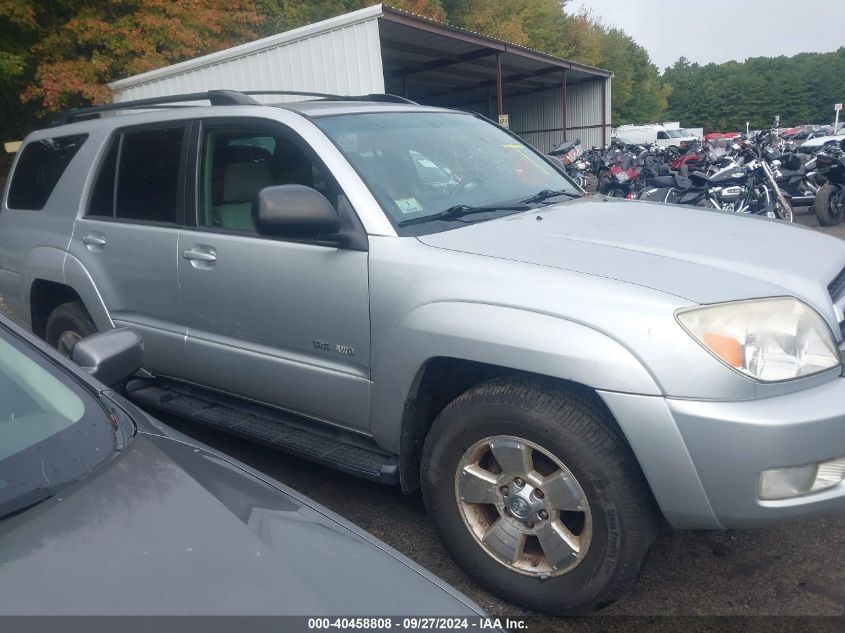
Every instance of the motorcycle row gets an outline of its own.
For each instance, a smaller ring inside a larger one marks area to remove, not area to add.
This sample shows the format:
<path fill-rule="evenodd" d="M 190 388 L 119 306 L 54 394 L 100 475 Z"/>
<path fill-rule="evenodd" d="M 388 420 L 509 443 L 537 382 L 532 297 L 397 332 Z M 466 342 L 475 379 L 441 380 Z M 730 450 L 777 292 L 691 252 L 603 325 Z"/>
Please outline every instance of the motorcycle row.
<path fill-rule="evenodd" d="M 579 139 L 565 141 L 548 153 L 563 165 L 570 177 L 582 188 L 586 188 L 589 174 L 596 178 L 596 191 L 607 196 L 705 207 L 738 213 L 756 214 L 792 222 L 794 208 L 802 207 L 814 210 L 821 225 L 828 226 L 839 224 L 845 207 L 845 141 L 824 145 L 807 154 L 796 152 L 792 142 L 782 139 L 773 131 L 766 130 L 752 135 L 742 135 L 725 146 L 703 142 L 687 148 L 685 152 L 672 147 L 626 145 L 618 141 L 604 148 L 594 148 L 584 153 Z"/>

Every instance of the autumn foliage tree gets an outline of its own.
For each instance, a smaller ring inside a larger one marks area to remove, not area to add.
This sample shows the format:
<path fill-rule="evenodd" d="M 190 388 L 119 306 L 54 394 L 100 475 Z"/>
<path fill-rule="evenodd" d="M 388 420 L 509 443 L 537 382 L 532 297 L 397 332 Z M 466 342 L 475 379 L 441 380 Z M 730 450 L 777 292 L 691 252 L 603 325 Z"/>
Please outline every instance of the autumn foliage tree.
<path fill-rule="evenodd" d="M 258 0 L 258 8 L 264 19 L 262 30 L 265 34 L 277 33 L 377 4 L 378 0 Z M 384 3 L 390 6 L 417 14 L 427 18 L 442 21 L 448 19 L 441 0 L 391 0 Z"/>
<path fill-rule="evenodd" d="M 261 18 L 252 0 L 227 0 L 226 4 L 213 0 L 102 0 L 81 2 L 74 0 L 50 0 L 46 2 L 30 2 L 32 19 L 42 34 L 30 51 L 35 61 L 35 83 L 23 92 L 23 98 L 38 100 L 46 109 L 53 110 L 86 102 L 98 103 L 109 100 L 108 82 L 120 77 L 133 75 L 243 42 L 255 36 Z"/>

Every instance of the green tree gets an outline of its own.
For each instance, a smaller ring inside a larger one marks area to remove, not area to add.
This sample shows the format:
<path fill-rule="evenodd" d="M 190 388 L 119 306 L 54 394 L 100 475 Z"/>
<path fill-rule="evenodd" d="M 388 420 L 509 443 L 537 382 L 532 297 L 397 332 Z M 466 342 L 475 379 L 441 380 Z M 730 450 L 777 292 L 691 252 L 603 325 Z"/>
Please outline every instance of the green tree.
<path fill-rule="evenodd" d="M 673 87 L 667 101 L 667 116 L 687 123 L 701 125 L 708 130 L 744 130 L 746 120 L 753 129 L 771 126 L 775 115 L 780 115 L 782 125 L 790 126 L 805 123 L 827 123 L 832 120 L 832 104 L 845 98 L 845 47 L 831 53 L 804 53 L 790 57 L 751 58 L 742 62 L 731 61 L 721 64 L 697 65 L 682 58 L 665 71 L 662 79 Z"/>

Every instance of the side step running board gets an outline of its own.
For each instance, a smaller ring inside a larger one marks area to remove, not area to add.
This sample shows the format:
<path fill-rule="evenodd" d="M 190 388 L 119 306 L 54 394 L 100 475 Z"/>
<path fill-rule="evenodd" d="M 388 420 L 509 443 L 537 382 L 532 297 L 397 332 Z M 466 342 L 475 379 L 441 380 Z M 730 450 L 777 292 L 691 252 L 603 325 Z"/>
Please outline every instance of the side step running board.
<path fill-rule="evenodd" d="M 139 405 L 170 413 L 241 436 L 359 477 L 392 485 L 398 483 L 398 459 L 373 446 L 367 446 L 370 440 L 280 411 L 241 401 L 187 385 L 162 379 L 132 379 L 127 386 L 127 395 Z"/>

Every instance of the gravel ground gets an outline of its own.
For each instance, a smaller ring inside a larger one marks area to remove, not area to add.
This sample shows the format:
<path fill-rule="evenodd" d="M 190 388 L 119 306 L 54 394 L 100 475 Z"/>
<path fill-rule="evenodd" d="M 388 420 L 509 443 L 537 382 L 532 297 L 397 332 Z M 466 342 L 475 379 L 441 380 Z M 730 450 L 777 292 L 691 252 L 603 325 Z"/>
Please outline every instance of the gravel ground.
<path fill-rule="evenodd" d="M 753 615 L 796 616 L 845 615 L 845 552 L 842 523 L 833 517 L 756 530 L 712 532 L 672 531 L 666 527 L 657 540 L 636 586 L 623 598 L 602 613 L 617 616 L 746 616 Z M 183 432 L 228 453 L 309 496 L 369 531 L 469 595 L 492 613 L 501 616 L 525 616 L 530 614 L 485 592 L 455 566 L 433 532 L 419 495 L 406 496 L 395 489 L 357 479 L 200 426 L 179 418 L 159 416 Z M 628 617 L 620 620 L 600 618 L 585 624 L 561 618 L 530 618 L 530 630 L 598 630 L 631 622 Z M 649 622 L 647 629 L 673 630 L 694 628 L 687 619 L 679 622 Z M 839 628 L 839 621 L 814 620 L 797 622 L 795 630 L 809 630 L 825 623 L 830 631 Z M 803 226 L 818 227 L 814 216 L 803 211 L 795 217 Z M 845 239 L 845 226 L 824 230 Z M 5 307 L 0 296 L 0 311 Z"/>

